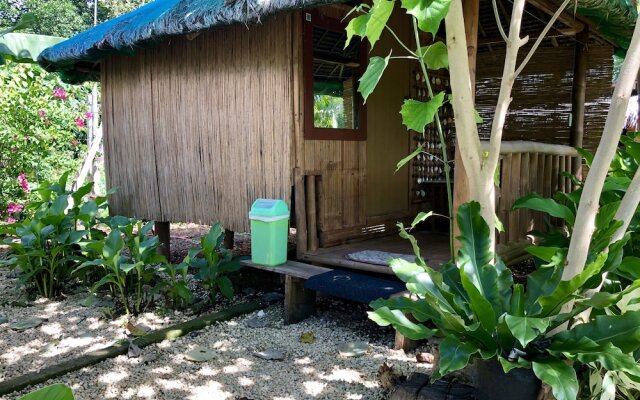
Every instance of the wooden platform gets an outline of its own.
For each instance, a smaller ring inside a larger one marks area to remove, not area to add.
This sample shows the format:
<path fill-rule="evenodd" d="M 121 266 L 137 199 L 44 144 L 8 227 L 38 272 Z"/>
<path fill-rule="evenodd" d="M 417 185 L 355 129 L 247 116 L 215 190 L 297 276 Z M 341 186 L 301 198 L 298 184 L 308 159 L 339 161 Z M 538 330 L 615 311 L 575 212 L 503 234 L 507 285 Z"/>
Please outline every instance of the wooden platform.
<path fill-rule="evenodd" d="M 301 260 L 329 266 L 333 266 L 383 274 L 393 275 L 393 271 L 389 267 L 353 261 L 346 258 L 347 254 L 367 250 L 374 250 L 404 254 L 414 254 L 409 241 L 401 238 L 397 235 L 385 236 L 387 237 L 378 238 L 326 248 L 321 248 L 314 252 L 308 252 L 301 255 Z M 421 248 L 422 255 L 430 266 L 436 267 L 449 260 L 449 236 L 445 234 L 440 234 L 424 232 L 417 232 L 415 236 Z"/>

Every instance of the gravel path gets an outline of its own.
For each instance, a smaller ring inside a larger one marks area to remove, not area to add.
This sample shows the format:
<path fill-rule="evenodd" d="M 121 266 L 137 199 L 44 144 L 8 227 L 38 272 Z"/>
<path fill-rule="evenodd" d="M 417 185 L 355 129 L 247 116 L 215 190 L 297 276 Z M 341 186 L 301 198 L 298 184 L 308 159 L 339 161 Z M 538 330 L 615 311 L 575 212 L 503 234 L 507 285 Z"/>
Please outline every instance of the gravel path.
<path fill-rule="evenodd" d="M 319 305 L 319 315 L 297 324 L 283 325 L 283 309 L 279 303 L 264 309 L 265 317 L 259 318 L 256 313 L 224 322 L 171 342 L 167 341 L 145 348 L 139 359 L 120 356 L 69 374 L 42 385 L 61 382 L 71 386 L 78 400 L 109 399 L 224 399 L 244 400 L 335 399 L 385 399 L 387 394 L 378 381 L 378 370 L 385 361 L 404 375 L 416 370 L 426 371 L 430 364 L 416 364 L 415 355 L 392 350 L 393 332 L 389 329 L 379 327 L 366 319 L 365 308 L 354 304 L 324 298 Z M 364 340 L 369 342 L 369 353 L 359 357 L 343 357 L 337 354 L 337 346 L 342 342 Z M 214 359 L 199 363 L 188 361 L 183 354 L 199 346 L 214 350 Z M 274 349 L 284 352 L 284 361 L 259 360 L 253 352 Z M 314 332 L 315 342 L 310 344 L 300 343 L 300 336 L 305 332 Z M 260 328 L 249 328 L 246 324 L 248 320 L 264 320 L 267 326 Z M 13 400 L 32 389 L 1 398 Z"/>

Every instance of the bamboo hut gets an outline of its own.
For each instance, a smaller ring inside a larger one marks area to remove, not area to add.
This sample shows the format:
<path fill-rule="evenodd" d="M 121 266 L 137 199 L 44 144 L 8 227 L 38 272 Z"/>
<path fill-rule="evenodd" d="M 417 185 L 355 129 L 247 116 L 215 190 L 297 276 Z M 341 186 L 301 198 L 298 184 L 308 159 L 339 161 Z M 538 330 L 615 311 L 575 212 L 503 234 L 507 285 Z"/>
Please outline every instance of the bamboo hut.
<path fill-rule="evenodd" d="M 388 268 L 345 258 L 354 250 L 375 249 L 407 253 L 410 249 L 396 239 L 396 223 L 428 210 L 447 214 L 442 165 L 425 155 L 395 174 L 395 164 L 423 141 L 435 152 L 433 127 L 428 127 L 425 139 L 403 128 L 398 110 L 404 98 L 425 99 L 425 82 L 414 64 L 400 61 L 391 65 L 365 106 L 357 93 L 357 79 L 366 67 L 367 45 L 356 41 L 345 49 L 344 17 L 352 7 L 329 0 L 286 1 L 157 0 L 130 13 L 97 26 L 43 52 L 39 62 L 50 71 L 59 71 L 70 81 L 101 80 L 102 87 L 103 120 L 108 186 L 120 188 L 110 201 L 111 212 L 159 221 L 222 222 L 230 231 L 245 232 L 249 229 L 247 213 L 253 200 L 260 197 L 285 199 L 293 210 L 292 225 L 297 228 L 298 259 L 388 273 Z M 498 213 L 508 230 L 499 239 L 504 243 L 521 241 L 528 230 L 543 223 L 541 216 L 509 210 L 514 200 L 530 191 L 548 195 L 557 190 L 571 190 L 571 182 L 561 173 L 578 169 L 575 147 L 592 147 L 601 132 L 611 93 L 614 49 L 627 46 L 636 11 L 623 1 L 590 0 L 564 13 L 516 85 L 512 109 L 507 124 L 503 159 Z M 503 47 L 490 1 L 466 0 L 470 62 L 476 72 L 477 104 L 486 124 L 490 123 L 499 77 Z M 541 32 L 556 4 L 553 0 L 530 0 L 527 5 L 523 31 L 533 37 Z M 444 261 L 447 257 L 447 237 L 421 235 L 430 262 Z M 412 38 L 407 17 L 398 11 L 390 23 L 399 36 L 409 44 Z M 441 110 L 453 156 L 455 152 L 455 130 L 450 108 Z M 438 90 L 449 90 L 447 72 L 432 70 L 430 78 Z M 384 35 L 371 54 L 386 55 L 395 44 L 393 37 Z M 458 202 L 465 197 L 464 182 L 457 173 L 455 189 Z M 504 21 L 510 13 L 511 1 L 497 1 Z M 435 221 L 426 229 L 443 231 L 448 224 Z"/>

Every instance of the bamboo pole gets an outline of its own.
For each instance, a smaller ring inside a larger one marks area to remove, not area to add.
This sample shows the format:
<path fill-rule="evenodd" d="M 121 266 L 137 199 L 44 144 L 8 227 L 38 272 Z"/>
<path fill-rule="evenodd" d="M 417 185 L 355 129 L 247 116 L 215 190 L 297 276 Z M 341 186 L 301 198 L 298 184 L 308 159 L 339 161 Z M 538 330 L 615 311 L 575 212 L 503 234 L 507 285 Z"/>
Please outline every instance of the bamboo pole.
<path fill-rule="evenodd" d="M 584 29 L 577 35 L 576 40 L 573 76 L 572 101 L 572 123 L 570 129 L 570 145 L 575 148 L 582 148 L 584 135 L 585 117 L 586 88 L 587 82 L 588 52 L 589 28 L 587 24 Z M 582 160 L 579 156 L 575 158 L 571 172 L 573 174 L 581 180 L 582 178 Z"/>
<path fill-rule="evenodd" d="M 294 182 L 295 204 L 296 237 L 296 243 L 297 245 L 296 254 L 299 259 L 303 254 L 307 252 L 308 233 L 307 230 L 306 203 L 306 198 L 304 180 L 304 176 L 303 176 L 300 168 L 294 168 Z"/>
<path fill-rule="evenodd" d="M 554 144 L 544 143 L 529 141 L 503 141 L 501 145 L 500 152 L 501 155 L 520 153 L 541 153 L 549 155 L 564 156 L 569 156 L 574 157 L 580 155 L 573 147 L 569 146 Z M 482 139 L 481 146 L 484 151 L 488 151 L 490 149 L 490 145 L 488 141 Z"/>
<path fill-rule="evenodd" d="M 306 180 L 307 219 L 308 231 L 308 250 L 312 252 L 318 249 L 317 217 L 316 194 L 316 175 L 309 175 Z"/>

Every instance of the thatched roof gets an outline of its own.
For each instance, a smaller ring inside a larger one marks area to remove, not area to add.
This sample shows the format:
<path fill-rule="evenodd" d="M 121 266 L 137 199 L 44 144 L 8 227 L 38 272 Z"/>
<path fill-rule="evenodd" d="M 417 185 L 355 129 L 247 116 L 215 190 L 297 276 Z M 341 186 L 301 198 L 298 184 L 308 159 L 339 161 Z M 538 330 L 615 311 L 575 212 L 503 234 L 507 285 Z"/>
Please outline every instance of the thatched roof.
<path fill-rule="evenodd" d="M 199 32 L 213 27 L 241 23 L 253 23 L 264 17 L 281 12 L 334 3 L 344 2 L 346 0 L 156 0 L 129 13 L 101 24 L 47 49 L 40 54 L 39 61 L 47 70 L 62 72 L 65 79 L 72 81 L 79 81 L 97 78 L 98 69 L 97 64 L 104 59 L 115 54 L 132 54 L 136 48 L 152 45 L 169 37 Z M 579 0 L 576 9 L 578 15 L 588 17 L 599 34 L 624 48 L 628 46 L 637 13 L 634 4 L 636 0 Z"/>
<path fill-rule="evenodd" d="M 108 57 L 117 54 L 132 54 L 136 48 L 149 46 L 171 37 L 204 31 L 213 27 L 242 23 L 252 23 L 275 13 L 340 2 L 345 0 L 156 0 L 133 11 L 98 25 L 42 52 L 39 57 L 40 64 L 48 70 L 62 72 L 65 79 L 71 81 L 79 81 L 98 78 L 96 64 Z"/>

